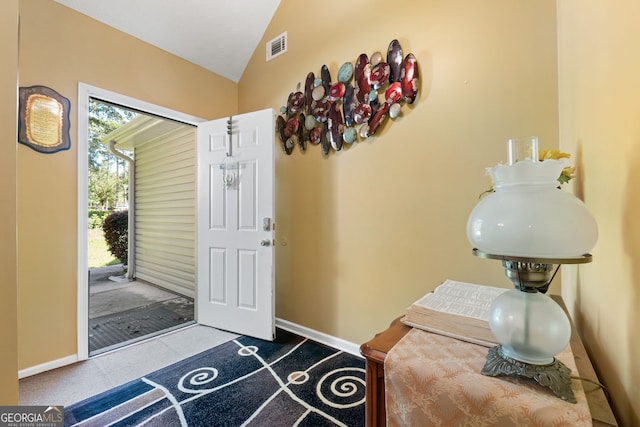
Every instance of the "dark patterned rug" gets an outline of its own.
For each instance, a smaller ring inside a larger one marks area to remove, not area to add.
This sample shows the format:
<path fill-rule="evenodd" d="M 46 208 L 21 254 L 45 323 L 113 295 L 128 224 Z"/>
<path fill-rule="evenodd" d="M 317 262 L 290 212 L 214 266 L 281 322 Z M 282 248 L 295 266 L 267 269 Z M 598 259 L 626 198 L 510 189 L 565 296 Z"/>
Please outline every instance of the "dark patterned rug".
<path fill-rule="evenodd" d="M 363 359 L 279 329 L 276 340 L 269 342 L 243 336 L 123 385 L 65 408 L 65 425 L 101 426 L 198 426 L 364 426 L 365 372 Z"/>

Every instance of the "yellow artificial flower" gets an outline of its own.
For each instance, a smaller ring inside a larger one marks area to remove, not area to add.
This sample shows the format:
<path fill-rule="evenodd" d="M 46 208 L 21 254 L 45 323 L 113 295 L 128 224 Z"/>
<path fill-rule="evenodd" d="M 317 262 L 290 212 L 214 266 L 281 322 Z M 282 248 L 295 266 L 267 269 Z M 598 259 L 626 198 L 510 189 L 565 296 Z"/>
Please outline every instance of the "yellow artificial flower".
<path fill-rule="evenodd" d="M 561 152 L 558 150 L 539 150 L 539 161 L 543 161 L 549 159 L 557 160 L 565 158 L 570 159 L 571 155 L 567 153 Z M 562 171 L 558 179 L 559 183 L 562 184 L 566 183 L 574 177 L 575 171 L 575 167 L 565 167 Z"/>
<path fill-rule="evenodd" d="M 570 154 L 561 152 L 558 150 L 539 150 L 539 161 L 543 161 L 549 159 L 557 160 L 559 159 L 566 158 L 570 158 L 571 156 Z"/>
<path fill-rule="evenodd" d="M 561 185 L 567 182 L 571 179 L 574 178 L 575 174 L 576 167 L 571 167 L 570 166 L 563 168 L 563 169 L 560 176 L 558 179 Z"/>

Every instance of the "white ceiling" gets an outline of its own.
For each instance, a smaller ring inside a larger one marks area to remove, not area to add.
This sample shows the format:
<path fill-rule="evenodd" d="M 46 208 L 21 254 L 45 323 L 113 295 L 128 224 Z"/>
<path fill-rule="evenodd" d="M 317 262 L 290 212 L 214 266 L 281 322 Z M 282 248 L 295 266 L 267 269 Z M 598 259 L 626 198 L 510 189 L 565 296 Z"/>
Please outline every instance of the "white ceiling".
<path fill-rule="evenodd" d="M 281 0 L 55 0 L 55 1 L 202 67 L 237 83 L 240 79 L 248 62 L 256 48 L 264 50 L 266 46 L 258 45 Z"/>

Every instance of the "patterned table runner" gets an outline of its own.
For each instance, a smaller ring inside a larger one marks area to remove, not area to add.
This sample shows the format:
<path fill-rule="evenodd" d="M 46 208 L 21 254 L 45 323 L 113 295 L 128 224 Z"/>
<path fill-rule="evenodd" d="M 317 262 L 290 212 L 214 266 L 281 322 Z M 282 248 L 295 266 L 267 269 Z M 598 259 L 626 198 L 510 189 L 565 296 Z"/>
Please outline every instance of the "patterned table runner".
<path fill-rule="evenodd" d="M 592 426 L 592 421 L 586 397 L 580 381 L 575 378 L 572 382 L 572 388 L 578 404 L 568 403 L 555 396 L 551 391 L 530 380 L 510 377 L 490 377 L 479 374 L 485 362 L 488 348 L 414 328 L 389 351 L 384 361 L 387 423 L 387 427 L 472 425 L 483 426 L 495 425 L 506 426 Z M 568 346 L 557 358 L 572 370 L 572 377 L 578 376 L 572 349 Z"/>

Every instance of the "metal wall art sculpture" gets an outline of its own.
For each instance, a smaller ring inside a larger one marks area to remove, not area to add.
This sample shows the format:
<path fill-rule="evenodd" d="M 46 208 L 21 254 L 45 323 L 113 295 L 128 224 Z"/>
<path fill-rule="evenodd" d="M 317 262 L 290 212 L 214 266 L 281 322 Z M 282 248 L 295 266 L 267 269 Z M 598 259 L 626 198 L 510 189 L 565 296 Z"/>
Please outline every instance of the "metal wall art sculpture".
<path fill-rule="evenodd" d="M 322 65 L 319 77 L 310 72 L 306 78 L 303 89 L 299 83 L 296 92 L 290 93 L 286 106 L 281 108 L 281 113 L 276 120 L 276 128 L 285 153 L 289 155 L 297 144 L 303 152 L 309 143 L 321 146 L 324 155 L 328 155 L 331 150 L 340 151 L 344 143 L 349 144 L 365 139 L 373 135 L 388 116 L 394 119 L 399 116 L 403 104 L 413 104 L 418 93 L 419 79 L 418 65 L 414 55 L 410 53 L 405 56 L 398 40 L 393 40 L 388 46 L 386 62 L 379 51 L 368 57 L 364 52 L 356 59 L 355 65 L 347 61 L 339 68 L 336 81 L 332 81 L 328 66 Z"/>

